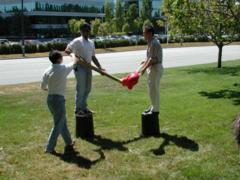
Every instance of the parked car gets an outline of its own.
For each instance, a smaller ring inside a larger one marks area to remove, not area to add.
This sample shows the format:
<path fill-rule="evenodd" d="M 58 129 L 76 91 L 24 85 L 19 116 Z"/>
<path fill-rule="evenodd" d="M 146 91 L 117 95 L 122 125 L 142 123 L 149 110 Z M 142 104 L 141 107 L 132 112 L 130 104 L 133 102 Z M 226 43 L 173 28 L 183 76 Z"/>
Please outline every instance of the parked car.
<path fill-rule="evenodd" d="M 97 36 L 97 38 L 96 36 L 94 40 L 96 41 L 100 41 L 101 42 L 106 40 L 107 38 L 103 36 Z"/>
<path fill-rule="evenodd" d="M 8 39 L 0 39 L 0 45 L 9 45 L 10 43 Z"/>
<path fill-rule="evenodd" d="M 51 40 L 47 43 L 68 43 L 71 41 L 69 39 L 63 38 L 55 38 Z"/>
<path fill-rule="evenodd" d="M 43 45 L 43 42 L 42 42 L 38 40 L 26 40 L 24 41 L 27 46 L 28 44 L 31 45 Z M 21 42 L 21 41 L 20 40 L 20 42 Z"/>

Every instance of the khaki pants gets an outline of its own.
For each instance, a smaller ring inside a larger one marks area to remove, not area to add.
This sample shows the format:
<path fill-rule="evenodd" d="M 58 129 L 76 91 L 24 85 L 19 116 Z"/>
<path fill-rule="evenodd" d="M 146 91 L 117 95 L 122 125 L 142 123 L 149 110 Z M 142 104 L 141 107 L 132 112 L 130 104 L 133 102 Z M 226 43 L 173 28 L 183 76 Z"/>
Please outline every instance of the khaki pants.
<path fill-rule="evenodd" d="M 160 106 L 160 80 L 163 74 L 163 68 L 162 64 L 157 64 L 148 68 L 147 71 L 148 76 L 147 77 L 148 87 L 149 95 L 151 103 L 151 110 L 154 112 L 159 112 Z"/>

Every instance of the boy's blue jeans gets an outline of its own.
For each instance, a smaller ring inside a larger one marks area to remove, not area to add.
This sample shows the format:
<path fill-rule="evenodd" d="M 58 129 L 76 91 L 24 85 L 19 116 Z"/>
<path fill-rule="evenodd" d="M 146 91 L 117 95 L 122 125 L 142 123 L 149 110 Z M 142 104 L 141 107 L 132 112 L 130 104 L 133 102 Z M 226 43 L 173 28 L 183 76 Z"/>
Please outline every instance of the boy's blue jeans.
<path fill-rule="evenodd" d="M 75 104 L 76 102 L 75 110 L 76 112 L 80 110 L 86 110 L 87 106 L 87 100 L 88 96 L 91 91 L 92 83 L 92 73 L 91 69 L 85 68 L 80 65 L 77 65 L 75 72 L 75 77 L 77 82 L 76 87 L 76 91 Z"/>
<path fill-rule="evenodd" d="M 72 143 L 72 141 L 70 133 L 67 127 L 66 116 L 65 100 L 64 96 L 58 95 L 48 95 L 47 102 L 49 109 L 52 115 L 53 115 L 54 125 L 49 136 L 48 142 L 47 144 L 46 151 L 51 152 L 54 150 L 56 145 L 58 136 L 61 134 L 66 145 L 71 145 Z"/>

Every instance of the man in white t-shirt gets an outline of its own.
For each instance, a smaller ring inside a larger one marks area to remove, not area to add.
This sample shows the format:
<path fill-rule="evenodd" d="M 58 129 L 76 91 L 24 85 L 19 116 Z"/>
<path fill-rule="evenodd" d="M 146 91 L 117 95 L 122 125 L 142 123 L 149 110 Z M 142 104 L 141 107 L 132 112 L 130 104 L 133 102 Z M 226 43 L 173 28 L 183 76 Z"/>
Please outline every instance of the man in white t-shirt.
<path fill-rule="evenodd" d="M 88 109 L 87 104 L 87 99 L 89 94 L 91 90 L 92 80 L 92 73 L 91 69 L 86 68 L 79 64 L 78 64 L 76 68 L 75 69 L 75 77 L 77 82 L 76 89 L 76 101 L 75 110 L 76 116 L 81 117 L 87 115 L 85 114 L 93 113 Z M 90 25 L 86 23 L 84 23 L 80 28 L 81 37 L 75 38 L 75 39 L 69 43 L 65 51 L 68 54 L 73 53 L 77 56 L 83 57 L 86 61 L 87 63 L 91 64 L 92 61 L 99 69 L 105 71 L 101 66 L 98 60 L 95 55 L 95 47 L 94 42 L 89 39 L 89 37 L 91 29 Z"/>

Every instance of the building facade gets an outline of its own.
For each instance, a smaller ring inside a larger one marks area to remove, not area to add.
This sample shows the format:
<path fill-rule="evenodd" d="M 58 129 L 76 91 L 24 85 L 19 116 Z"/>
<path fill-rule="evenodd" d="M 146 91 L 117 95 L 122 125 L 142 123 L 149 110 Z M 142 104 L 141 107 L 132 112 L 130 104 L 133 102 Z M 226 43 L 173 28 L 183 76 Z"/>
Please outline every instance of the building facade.
<path fill-rule="evenodd" d="M 44 35 L 51 37 L 55 35 L 58 36 L 69 34 L 68 29 L 68 21 L 73 18 L 77 19 L 84 18 L 88 22 L 96 18 L 102 19 L 105 17 L 104 10 L 104 4 L 105 0 L 23 0 L 25 19 L 27 23 L 27 28 L 31 28 L 31 30 L 25 32 L 27 33 L 25 34 L 37 37 Z M 7 19 L 8 25 L 11 23 L 16 22 L 16 25 L 5 31 L 15 34 L 14 29 L 18 27 L 17 23 L 20 23 L 19 17 L 17 17 L 21 11 L 21 0 L 0 0 L 0 17 Z M 161 16 L 160 7 L 163 0 L 152 0 L 152 16 L 154 17 Z M 129 4 L 133 3 L 137 4 L 139 11 L 140 11 L 142 4 L 142 0 L 123 0 L 122 2 Z M 116 3 L 116 0 L 109 0 L 110 3 Z M 15 20 L 11 21 L 11 17 L 13 17 L 16 16 Z"/>
<path fill-rule="evenodd" d="M 32 32 L 31 36 L 38 36 L 42 34 L 49 34 L 50 37 L 54 34 L 68 34 L 68 21 L 74 18 L 78 19 L 83 18 L 89 21 L 96 18 L 100 18 L 100 19 L 104 18 L 103 8 L 104 4 L 104 0 L 24 0 L 24 13 L 26 17 L 31 24 Z M 6 19 L 14 16 L 14 14 L 21 12 L 21 0 L 0 0 L 0 16 Z"/>

